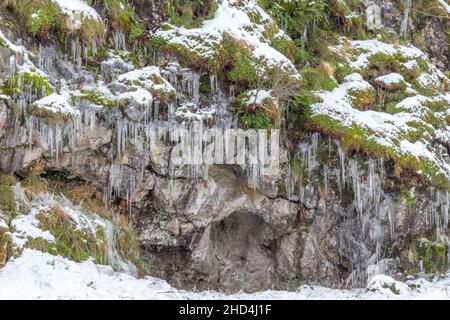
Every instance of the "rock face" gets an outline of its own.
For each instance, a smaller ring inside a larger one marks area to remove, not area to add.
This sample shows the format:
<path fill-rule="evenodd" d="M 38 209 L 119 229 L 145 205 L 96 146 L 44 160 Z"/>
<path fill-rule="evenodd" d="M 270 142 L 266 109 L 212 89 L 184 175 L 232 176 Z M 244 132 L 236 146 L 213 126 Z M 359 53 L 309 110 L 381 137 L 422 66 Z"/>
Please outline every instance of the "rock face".
<path fill-rule="evenodd" d="M 89 66 L 94 65 L 102 71 L 97 74 L 79 64 L 80 56 L 76 59 L 69 58 L 57 44 L 36 49 L 36 66 L 45 70 L 58 97 L 68 92 L 70 109 L 77 112 L 75 117 L 46 104 L 39 110 L 28 110 L 29 100 L 39 101 L 31 89 L 18 97 L 0 94 L 0 172 L 17 172 L 26 169 L 37 160 L 45 160 L 45 172 L 64 172 L 66 176 L 92 182 L 104 191 L 106 201 L 122 213 L 129 216 L 139 234 L 142 252 L 148 263 L 151 275 L 161 277 L 178 286 L 190 288 L 256 291 L 269 288 L 288 289 L 304 281 L 339 287 L 364 285 L 370 275 L 382 272 L 406 275 L 419 270 L 430 272 L 443 269 L 449 259 L 438 254 L 435 243 L 443 244 L 446 254 L 449 253 L 447 231 L 450 202 L 447 192 L 420 187 L 405 189 L 400 182 L 393 162 L 379 157 L 372 158 L 353 151 L 345 152 L 339 140 L 316 133 L 297 132 L 283 149 L 287 155 L 281 161 L 282 173 L 268 178 L 262 176 L 254 180 L 254 171 L 234 165 L 172 165 L 176 144 L 182 137 L 161 136 L 158 143 L 149 139 L 155 128 L 172 129 L 180 125 L 188 131 L 194 120 L 200 119 L 206 127 L 213 123 L 222 129 L 236 127 L 234 88 L 218 76 L 183 67 L 173 60 L 165 61 L 158 66 L 135 67 L 126 57 L 129 53 L 111 49 L 101 62 L 87 57 Z M 400 28 L 402 13 L 387 1 L 367 1 L 368 29 L 378 29 L 385 25 Z M 441 27 L 431 19 L 422 29 L 431 56 L 444 67 L 449 65 L 443 46 L 436 45 L 443 36 Z M 7 83 L 11 75 L 9 60 L 20 54 L 0 46 L 0 84 Z M 153 7 L 147 9 L 134 0 L 140 11 L 151 13 L 153 18 L 145 22 L 150 25 L 158 18 Z M 7 246 L 0 240 L 0 254 Z M 183 107 L 174 111 L 175 104 Z"/>
<path fill-rule="evenodd" d="M 421 42 L 421 49 L 427 52 L 430 56 L 432 62 L 442 69 L 449 69 L 450 56 L 446 46 L 439 45 L 439 43 L 448 43 L 448 35 L 446 35 L 446 29 L 448 33 L 449 24 L 448 13 L 442 5 L 437 1 L 429 1 L 422 7 L 423 2 L 419 2 L 408 0 L 399 1 L 383 0 L 365 0 L 366 10 L 366 24 L 369 30 L 378 30 L 385 27 L 404 36 L 411 36 L 416 42 Z"/>

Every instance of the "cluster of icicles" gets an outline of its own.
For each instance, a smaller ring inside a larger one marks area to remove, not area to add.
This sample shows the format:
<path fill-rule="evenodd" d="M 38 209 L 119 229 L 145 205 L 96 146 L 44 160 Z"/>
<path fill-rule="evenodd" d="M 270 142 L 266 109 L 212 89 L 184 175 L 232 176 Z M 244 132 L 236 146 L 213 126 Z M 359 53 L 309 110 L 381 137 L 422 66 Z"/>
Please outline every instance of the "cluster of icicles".
<path fill-rule="evenodd" d="M 396 229 L 396 215 L 391 196 L 383 191 L 383 182 L 386 176 L 385 169 L 385 162 L 383 158 L 370 158 L 361 163 L 352 158 L 347 158 L 345 153 L 340 144 L 339 140 L 334 140 L 330 138 L 321 138 L 318 133 L 313 133 L 309 142 L 300 143 L 298 150 L 298 155 L 303 166 L 303 176 L 295 186 L 295 179 L 288 174 L 285 179 L 286 190 L 290 199 L 303 203 L 307 200 L 305 194 L 307 189 L 313 185 L 302 181 L 314 182 L 318 177 L 322 177 L 322 182 L 325 198 L 332 193 L 331 188 L 340 195 L 341 200 L 344 191 L 353 193 L 352 207 L 358 216 L 357 238 L 363 245 L 366 241 L 375 243 L 375 254 L 362 258 L 354 264 L 354 269 L 346 281 L 346 285 L 350 287 L 365 285 L 367 278 L 375 273 L 385 273 L 386 263 L 382 256 L 381 244 L 383 240 L 383 227 L 380 209 L 383 208 L 388 220 L 390 238 L 394 240 Z M 450 207 L 450 197 L 446 190 L 429 189 L 431 201 L 427 209 L 428 227 L 436 230 L 437 239 L 441 242 L 450 244 L 447 235 Z M 328 160 L 324 162 L 318 160 L 318 152 L 328 152 Z M 344 237 L 340 237 L 340 250 L 345 250 L 348 246 Z M 346 214 L 350 217 L 352 210 L 348 210 Z M 446 260 L 450 262 L 450 252 Z M 422 269 L 421 265 L 417 266 Z"/>
<path fill-rule="evenodd" d="M 139 141 L 144 147 L 143 153 L 149 153 L 152 147 L 150 135 L 159 130 L 170 133 L 165 138 L 167 142 L 174 142 L 175 138 L 170 135 L 171 131 L 182 128 L 190 132 L 192 128 L 190 120 L 181 120 L 176 118 L 174 103 L 163 104 L 156 100 L 152 101 L 144 108 L 139 120 L 131 120 L 118 110 L 109 111 L 91 104 L 84 100 L 75 100 L 74 108 L 79 111 L 79 116 L 63 122 L 50 123 L 47 119 L 28 114 L 28 106 L 45 95 L 44 88 L 39 93 L 33 88 L 33 84 L 23 85 L 23 78 L 19 76 L 20 94 L 13 97 L 23 113 L 28 134 L 28 143 L 30 150 L 37 144 L 43 151 L 44 155 L 58 163 L 62 153 L 66 154 L 77 150 L 80 143 L 85 137 L 94 136 L 100 125 L 110 128 L 114 128 L 113 141 L 115 141 L 115 156 L 121 156 L 129 145 L 136 145 Z M 170 62 L 162 73 L 176 90 L 178 99 L 187 100 L 196 106 L 200 106 L 200 79 L 201 75 L 188 69 L 183 69 L 175 62 Z M 128 201 L 143 176 L 144 166 L 143 160 L 138 173 L 132 168 L 111 164 L 109 181 L 106 193 L 109 199 L 125 197 Z M 235 127 L 237 123 L 236 119 L 228 108 L 234 96 L 223 94 L 219 87 L 216 75 L 210 75 L 211 99 L 206 103 L 207 107 L 214 110 L 215 118 L 215 123 L 223 129 Z M 87 63 L 88 52 L 96 53 L 97 47 L 95 41 L 88 46 L 73 38 L 69 44 L 73 54 L 69 58 L 74 64 L 77 69 L 83 68 L 83 62 Z M 40 46 L 37 58 L 37 64 L 38 68 L 47 72 L 53 69 L 53 59 Z M 189 165 L 188 171 L 191 178 L 199 180 L 206 172 L 197 165 Z M 114 41 L 116 49 L 124 49 L 124 35 L 117 32 L 114 36 Z M 102 69 L 102 76 L 106 79 L 114 79 L 114 74 L 108 74 L 108 69 Z M 98 170 L 100 165 L 93 160 L 90 164 L 92 170 Z M 79 159 L 69 156 L 69 161 L 79 165 Z M 169 171 L 172 176 L 176 169 L 171 167 Z M 15 70 L 12 66 L 11 80 L 15 74 Z M 14 59 L 11 64 L 15 67 L 17 63 Z M 233 88 L 229 93 L 233 94 Z"/>

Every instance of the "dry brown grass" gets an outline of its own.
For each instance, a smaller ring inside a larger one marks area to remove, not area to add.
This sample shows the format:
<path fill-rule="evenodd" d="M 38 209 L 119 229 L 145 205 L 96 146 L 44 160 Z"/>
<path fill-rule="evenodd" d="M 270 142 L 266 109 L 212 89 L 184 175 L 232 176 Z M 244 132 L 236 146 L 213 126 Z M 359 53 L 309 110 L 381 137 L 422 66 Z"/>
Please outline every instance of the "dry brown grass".
<path fill-rule="evenodd" d="M 67 212 L 61 207 L 57 205 L 55 205 L 51 207 L 50 210 L 52 214 L 53 220 L 55 223 L 59 223 L 69 225 L 74 223 L 74 222 L 71 216 L 67 214 Z"/>
<path fill-rule="evenodd" d="M 41 193 L 48 192 L 49 190 L 48 182 L 44 179 L 38 176 L 33 176 L 29 175 L 22 183 L 23 188 L 27 191 L 28 195 L 32 198 Z"/>
<path fill-rule="evenodd" d="M 329 63 L 324 61 L 322 61 L 319 65 L 319 67 L 323 72 L 326 75 L 330 77 L 334 77 L 335 68 Z"/>

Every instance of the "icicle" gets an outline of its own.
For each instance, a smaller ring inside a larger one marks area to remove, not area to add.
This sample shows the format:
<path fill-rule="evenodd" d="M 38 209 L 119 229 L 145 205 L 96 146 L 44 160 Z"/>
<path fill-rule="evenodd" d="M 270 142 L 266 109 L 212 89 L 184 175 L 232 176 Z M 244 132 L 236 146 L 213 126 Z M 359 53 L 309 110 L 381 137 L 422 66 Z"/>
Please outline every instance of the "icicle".
<path fill-rule="evenodd" d="M 126 38 L 124 33 L 119 31 L 114 31 L 113 34 L 114 46 L 116 50 L 126 50 Z"/>
<path fill-rule="evenodd" d="M 341 169 L 341 174 L 342 188 L 346 187 L 345 186 L 346 177 L 345 166 L 345 154 L 341 147 L 339 141 L 338 144 L 338 152 L 340 161 Z"/>
<path fill-rule="evenodd" d="M 407 35 L 408 23 L 410 11 L 411 10 L 412 0 L 406 0 L 406 2 L 403 17 L 401 24 L 400 32 L 400 36 L 406 37 L 405 36 Z"/>
<path fill-rule="evenodd" d="M 103 224 L 104 222 L 104 229 L 107 246 L 107 256 L 108 262 L 113 268 L 116 271 L 124 272 L 134 276 L 137 276 L 138 273 L 136 268 L 133 264 L 128 262 L 123 259 L 117 250 L 116 245 L 116 237 L 117 237 L 116 233 L 117 231 L 115 226 L 108 220 L 102 219 Z"/>
<path fill-rule="evenodd" d="M 91 41 L 92 55 L 93 56 L 95 57 L 97 55 L 98 51 L 97 43 L 95 39 L 94 39 Z"/>
<path fill-rule="evenodd" d="M 217 76 L 216 74 L 210 74 L 210 82 L 211 92 L 214 96 L 216 95 L 218 91 L 218 87 Z"/>
<path fill-rule="evenodd" d="M 328 192 L 328 176 L 329 172 L 327 171 L 329 171 L 328 166 L 327 164 L 324 164 L 323 168 L 324 184 L 325 194 L 329 193 Z"/>

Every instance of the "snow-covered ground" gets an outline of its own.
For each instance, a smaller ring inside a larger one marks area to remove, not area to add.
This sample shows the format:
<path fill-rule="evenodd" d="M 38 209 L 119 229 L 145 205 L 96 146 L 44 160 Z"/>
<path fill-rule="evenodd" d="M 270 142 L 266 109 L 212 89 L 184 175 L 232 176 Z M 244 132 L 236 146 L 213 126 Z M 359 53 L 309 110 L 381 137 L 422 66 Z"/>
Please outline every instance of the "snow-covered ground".
<path fill-rule="evenodd" d="M 450 299 L 450 273 L 443 279 L 431 281 L 419 279 L 404 283 L 396 281 L 387 276 L 381 275 L 375 276 L 366 289 L 339 290 L 316 286 L 303 285 L 296 291 L 291 292 L 283 291 L 268 291 L 251 294 L 242 293 L 230 295 L 214 292 L 190 292 L 175 289 L 162 280 L 154 278 L 137 279 L 127 274 L 114 272 L 109 266 L 97 265 L 90 261 L 78 263 L 59 256 L 55 256 L 26 248 L 21 256 L 8 262 L 6 266 L 0 270 L 0 299 Z"/>

